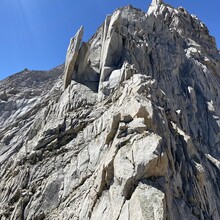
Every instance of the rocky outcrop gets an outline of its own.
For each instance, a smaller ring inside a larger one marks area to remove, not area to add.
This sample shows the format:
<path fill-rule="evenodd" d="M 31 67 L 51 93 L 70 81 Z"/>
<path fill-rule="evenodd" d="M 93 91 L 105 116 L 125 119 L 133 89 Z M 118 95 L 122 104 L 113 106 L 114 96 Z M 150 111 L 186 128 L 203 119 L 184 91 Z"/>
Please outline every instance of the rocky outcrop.
<path fill-rule="evenodd" d="M 84 30 L 83 26 L 82 25 L 76 34 L 70 41 L 70 43 L 67 52 L 65 65 L 64 74 L 64 89 L 65 89 L 70 85 L 73 75 L 75 65 L 78 55 L 79 51 L 82 41 Z"/>
<path fill-rule="evenodd" d="M 158 9 L 160 9 L 160 7 L 163 2 L 162 0 L 152 0 L 152 1 L 149 7 L 147 14 L 149 16 L 157 12 Z"/>
<path fill-rule="evenodd" d="M 30 109 L 22 106 L 22 117 L 13 110 L 10 114 L 15 124 L 6 120 L 8 111 L 19 93 L 14 90 L 10 91 L 0 90 L 1 105 L 8 106 L 1 111 L 2 127 L 0 131 L 0 219 L 7 219 L 109 219 L 113 220 L 136 219 L 167 219 L 172 220 L 181 219 L 204 220 L 209 219 L 220 220 L 219 154 L 220 132 L 220 102 L 218 98 L 220 91 L 220 57 L 214 38 L 210 36 L 206 26 L 196 17 L 191 15 L 181 7 L 176 9 L 160 1 L 153 1 L 147 13 L 129 6 L 116 10 L 112 16 L 108 16 L 103 24 L 89 42 L 81 44 L 68 80 L 68 85 L 63 92 L 63 86 L 67 81 L 60 78 L 53 79 L 54 88 L 46 87 L 53 83 L 42 82 L 45 93 L 40 93 L 36 96 L 40 101 Z M 1 88 L 10 86 L 9 80 L 1 82 Z M 18 82 L 19 87 L 27 86 L 25 82 Z M 35 85 L 32 92 L 37 91 Z"/>
<path fill-rule="evenodd" d="M 62 84 L 62 80 L 61 75 L 63 71 L 63 65 L 61 65 L 49 71 L 35 71 L 26 69 L 14 75 L 9 77 L 2 81 L 0 81 L 0 94 L 2 94 L 0 97 L 0 147 L 0 165 L 13 155 L 22 146 L 24 138 L 26 139 L 25 135 L 27 135 L 27 130 L 34 120 L 35 114 L 49 104 L 50 100 L 56 98 L 59 94 L 58 90 L 59 84 Z"/>

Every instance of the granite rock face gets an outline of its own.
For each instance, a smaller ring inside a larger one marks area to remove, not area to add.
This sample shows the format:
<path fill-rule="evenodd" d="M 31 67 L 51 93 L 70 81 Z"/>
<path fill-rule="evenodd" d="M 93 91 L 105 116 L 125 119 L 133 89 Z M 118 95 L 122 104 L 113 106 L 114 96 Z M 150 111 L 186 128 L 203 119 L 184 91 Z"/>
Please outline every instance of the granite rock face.
<path fill-rule="evenodd" d="M 64 74 L 64 89 L 66 89 L 71 83 L 71 82 L 73 75 L 74 68 L 75 66 L 79 51 L 82 41 L 84 30 L 82 25 L 76 34 L 70 41 L 70 43 L 67 52 L 65 65 Z"/>
<path fill-rule="evenodd" d="M 151 219 L 188 220 L 220 219 L 220 99 L 220 57 L 214 38 L 210 36 L 206 26 L 197 18 L 181 7 L 176 9 L 158 0 L 153 1 L 147 13 L 129 6 L 116 10 L 113 15 L 108 17 L 88 43 L 81 42 L 80 37 L 75 37 L 69 48 L 77 48 L 66 55 L 74 59 L 67 59 L 64 72 L 65 78 L 56 76 L 45 80 L 39 77 L 41 82 L 36 84 L 31 82 L 39 78 L 30 75 L 30 82 L 23 80 L 17 82 L 17 87 L 12 88 L 13 78 L 0 82 L 0 205 L 0 219 L 35 219 L 64 219 L 147 220 Z M 29 85 L 35 95 L 33 101 L 26 92 Z M 19 73 L 16 78 L 22 77 L 24 73 Z M 20 106 L 19 94 L 23 100 Z M 70 67 L 72 60 L 74 64 Z"/>

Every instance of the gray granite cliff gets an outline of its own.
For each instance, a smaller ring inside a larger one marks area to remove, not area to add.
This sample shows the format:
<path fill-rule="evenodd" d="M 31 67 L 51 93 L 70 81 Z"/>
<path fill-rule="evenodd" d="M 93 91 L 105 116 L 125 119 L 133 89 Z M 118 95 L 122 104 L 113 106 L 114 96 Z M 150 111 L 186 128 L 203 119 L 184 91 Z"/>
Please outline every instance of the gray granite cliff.
<path fill-rule="evenodd" d="M 71 220 L 161 220 L 165 219 L 172 220 L 220 220 L 220 214 L 220 56 L 214 38 L 210 36 L 207 27 L 196 17 L 190 14 L 182 7 L 174 8 L 160 0 L 153 0 L 147 13 L 129 6 L 116 10 L 113 14 L 109 15 L 91 39 L 87 42 L 82 42 L 83 28 L 82 26 L 70 43 L 65 66 L 56 67 L 53 74 L 25 70 L 0 82 L 0 220 L 25 220 L 60 219 Z"/>

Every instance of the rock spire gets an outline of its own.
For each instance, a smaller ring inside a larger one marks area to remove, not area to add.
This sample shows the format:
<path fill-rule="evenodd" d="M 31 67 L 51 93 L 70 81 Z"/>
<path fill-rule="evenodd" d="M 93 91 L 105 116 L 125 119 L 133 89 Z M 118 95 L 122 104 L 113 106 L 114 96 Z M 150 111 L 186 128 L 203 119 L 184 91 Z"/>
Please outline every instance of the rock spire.
<path fill-rule="evenodd" d="M 49 220 L 53 219 L 78 220 L 161 220 L 165 219 L 174 220 L 193 220 L 220 220 L 220 56 L 213 37 L 209 35 L 207 27 L 197 17 L 190 15 L 183 7 L 174 8 L 159 1 L 153 1 L 147 14 L 143 11 L 130 6 L 118 9 L 108 17 L 88 42 L 82 42 L 83 28 L 80 29 L 70 43 L 67 53 L 64 75 L 60 76 L 64 67 L 58 67 L 48 72 L 24 71 L 0 82 L 0 220 L 24 219 L 29 220 Z"/>
<path fill-rule="evenodd" d="M 64 74 L 64 89 L 66 89 L 69 85 L 71 82 L 74 70 L 75 65 L 78 55 L 82 41 L 83 36 L 84 32 L 84 29 L 82 25 L 79 30 L 78 30 L 76 34 L 70 41 L 70 43 L 67 52 L 65 65 Z"/>

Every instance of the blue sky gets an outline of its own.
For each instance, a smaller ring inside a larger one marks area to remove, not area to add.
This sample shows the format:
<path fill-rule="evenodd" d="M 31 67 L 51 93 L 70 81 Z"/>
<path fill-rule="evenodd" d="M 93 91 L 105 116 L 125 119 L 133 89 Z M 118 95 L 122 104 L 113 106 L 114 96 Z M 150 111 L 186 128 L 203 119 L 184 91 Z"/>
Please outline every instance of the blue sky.
<path fill-rule="evenodd" d="M 151 0 L 64 0 L 0 0 L 0 80 L 25 68 L 37 70 L 48 70 L 64 62 L 67 48 L 71 37 L 75 34 L 80 25 L 84 25 L 85 29 L 84 41 L 87 41 L 95 32 L 98 27 L 102 24 L 107 14 L 111 14 L 116 8 L 130 4 L 147 11 L 149 5 Z M 205 1 L 191 0 L 166 0 L 166 2 L 176 7 L 181 5 L 186 8 L 189 12 L 197 15 L 208 27 L 211 34 L 217 39 L 218 48 L 220 48 L 220 15 L 219 11 L 220 5 L 220 0 Z"/>

